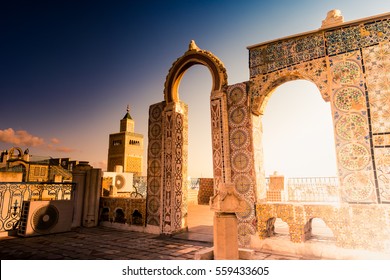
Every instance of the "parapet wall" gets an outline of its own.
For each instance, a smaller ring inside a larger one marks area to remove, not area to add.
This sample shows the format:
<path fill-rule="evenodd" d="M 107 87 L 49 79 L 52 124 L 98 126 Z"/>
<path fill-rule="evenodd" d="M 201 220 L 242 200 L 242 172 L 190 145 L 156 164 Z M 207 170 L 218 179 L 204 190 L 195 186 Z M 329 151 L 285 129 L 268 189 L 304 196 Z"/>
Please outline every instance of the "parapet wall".
<path fill-rule="evenodd" d="M 261 203 L 257 205 L 258 233 L 260 239 L 265 239 L 274 235 L 274 224 L 276 218 L 280 218 L 289 225 L 290 240 L 295 243 L 302 243 L 310 239 L 311 235 L 311 222 L 313 218 L 321 218 L 333 232 L 337 246 L 342 248 L 351 249 L 361 249 L 385 252 L 390 252 L 390 205 L 349 205 L 345 204 L 337 206 L 329 205 L 307 204 L 285 204 L 281 203 L 265 204 Z"/>
<path fill-rule="evenodd" d="M 101 197 L 100 201 L 99 222 L 101 223 L 108 222 L 112 224 L 121 224 L 141 226 L 145 226 L 146 208 L 146 199 L 123 198 L 119 197 L 114 198 L 108 197 Z M 104 223 L 106 226 L 111 224 Z"/>

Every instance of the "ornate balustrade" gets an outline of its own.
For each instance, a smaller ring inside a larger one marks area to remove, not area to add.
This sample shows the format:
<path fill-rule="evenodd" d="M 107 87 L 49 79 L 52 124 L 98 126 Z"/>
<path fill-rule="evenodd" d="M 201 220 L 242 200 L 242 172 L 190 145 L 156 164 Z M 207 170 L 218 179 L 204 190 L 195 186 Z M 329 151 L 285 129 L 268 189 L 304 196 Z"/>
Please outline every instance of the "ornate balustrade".
<path fill-rule="evenodd" d="M 20 218 L 22 202 L 30 200 L 71 200 L 75 189 L 75 183 L 50 183 L 28 182 L 30 183 L 22 182 L 0 182 L 0 232 L 2 232 L 15 229 Z"/>
<path fill-rule="evenodd" d="M 339 190 L 339 186 L 337 177 L 304 177 L 300 178 L 289 178 L 285 186 L 284 183 L 275 190 L 270 188 L 270 178 L 266 178 L 267 193 L 269 197 L 268 196 L 268 201 L 275 202 L 311 202 L 332 203 L 340 201 Z"/>

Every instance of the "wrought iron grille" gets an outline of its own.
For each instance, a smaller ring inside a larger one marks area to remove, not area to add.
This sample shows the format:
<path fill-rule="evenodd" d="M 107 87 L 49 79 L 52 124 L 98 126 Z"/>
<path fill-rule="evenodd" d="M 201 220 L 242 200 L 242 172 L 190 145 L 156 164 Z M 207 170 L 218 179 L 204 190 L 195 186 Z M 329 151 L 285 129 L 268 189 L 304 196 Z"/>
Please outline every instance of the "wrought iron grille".
<path fill-rule="evenodd" d="M 132 192 L 131 193 L 130 197 L 135 198 L 144 198 L 146 197 L 147 187 L 147 176 L 133 176 L 133 187 L 134 191 Z"/>
<path fill-rule="evenodd" d="M 72 199 L 74 188 L 75 190 L 75 183 L 38 183 L 31 182 L 27 183 L 23 182 L 0 182 L 0 232 L 15 229 L 20 218 L 22 202 L 32 200 L 68 200 Z"/>

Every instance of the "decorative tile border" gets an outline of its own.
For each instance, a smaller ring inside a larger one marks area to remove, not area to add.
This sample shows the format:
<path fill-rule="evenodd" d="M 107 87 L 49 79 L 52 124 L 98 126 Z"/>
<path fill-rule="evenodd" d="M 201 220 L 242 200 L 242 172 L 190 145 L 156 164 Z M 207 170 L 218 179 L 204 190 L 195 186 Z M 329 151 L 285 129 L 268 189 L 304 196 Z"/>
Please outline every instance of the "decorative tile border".
<path fill-rule="evenodd" d="M 353 51 L 375 45 L 384 42 L 388 42 L 390 38 L 390 20 L 384 19 L 378 21 L 355 25 L 339 27 L 333 30 L 314 32 L 310 34 L 281 40 L 264 45 L 253 47 L 249 49 L 249 58 L 250 76 L 252 78 L 258 75 L 269 73 L 313 60 L 325 57 Z"/>

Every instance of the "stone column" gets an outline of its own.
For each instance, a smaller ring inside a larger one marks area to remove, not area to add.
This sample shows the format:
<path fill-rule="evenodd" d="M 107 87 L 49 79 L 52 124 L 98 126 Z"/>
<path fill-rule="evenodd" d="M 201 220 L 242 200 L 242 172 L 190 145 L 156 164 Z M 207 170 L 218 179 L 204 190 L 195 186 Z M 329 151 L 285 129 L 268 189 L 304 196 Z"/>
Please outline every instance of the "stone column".
<path fill-rule="evenodd" d="M 72 178 L 72 181 L 77 184 L 76 185 L 73 195 L 74 207 L 74 209 L 72 227 L 80 227 L 82 224 L 82 219 L 83 207 L 84 197 L 86 178 L 87 171 L 91 169 L 92 167 L 87 163 L 89 162 L 80 162 L 74 169 L 72 173 L 73 180 Z"/>
<path fill-rule="evenodd" d="M 174 102 L 169 104 L 164 108 L 163 117 L 163 136 L 162 183 L 162 204 L 161 229 L 163 234 L 172 234 L 180 231 L 186 228 L 187 224 L 186 206 L 187 188 L 187 167 L 188 145 L 188 106 L 182 102 Z"/>
<path fill-rule="evenodd" d="M 84 199 L 83 212 L 83 216 L 82 225 L 85 227 L 94 227 L 98 225 L 99 204 L 101 188 L 102 176 L 102 169 L 92 169 L 87 171 Z"/>
<path fill-rule="evenodd" d="M 146 231 L 157 234 L 161 234 L 161 214 L 163 206 L 162 205 L 162 170 L 163 166 L 162 161 L 163 134 L 162 132 L 163 120 L 162 116 L 165 105 L 165 101 L 149 106 L 148 148 L 148 155 L 147 159 L 148 163 L 147 174 L 147 201 L 146 227 Z"/>
<path fill-rule="evenodd" d="M 215 212 L 214 217 L 214 225 L 213 229 L 214 237 L 214 260 L 235 260 L 239 259 L 238 242 L 238 234 L 237 225 L 238 227 L 237 218 L 235 214 L 236 213 Z"/>
<path fill-rule="evenodd" d="M 211 210 L 215 211 L 214 218 L 214 259 L 218 260 L 239 259 L 237 218 L 235 212 L 241 212 L 246 210 L 246 205 L 245 201 L 239 198 L 235 190 L 235 186 L 232 182 L 228 184 L 220 184 L 220 188 L 217 194 L 210 199 L 210 206 Z"/>

